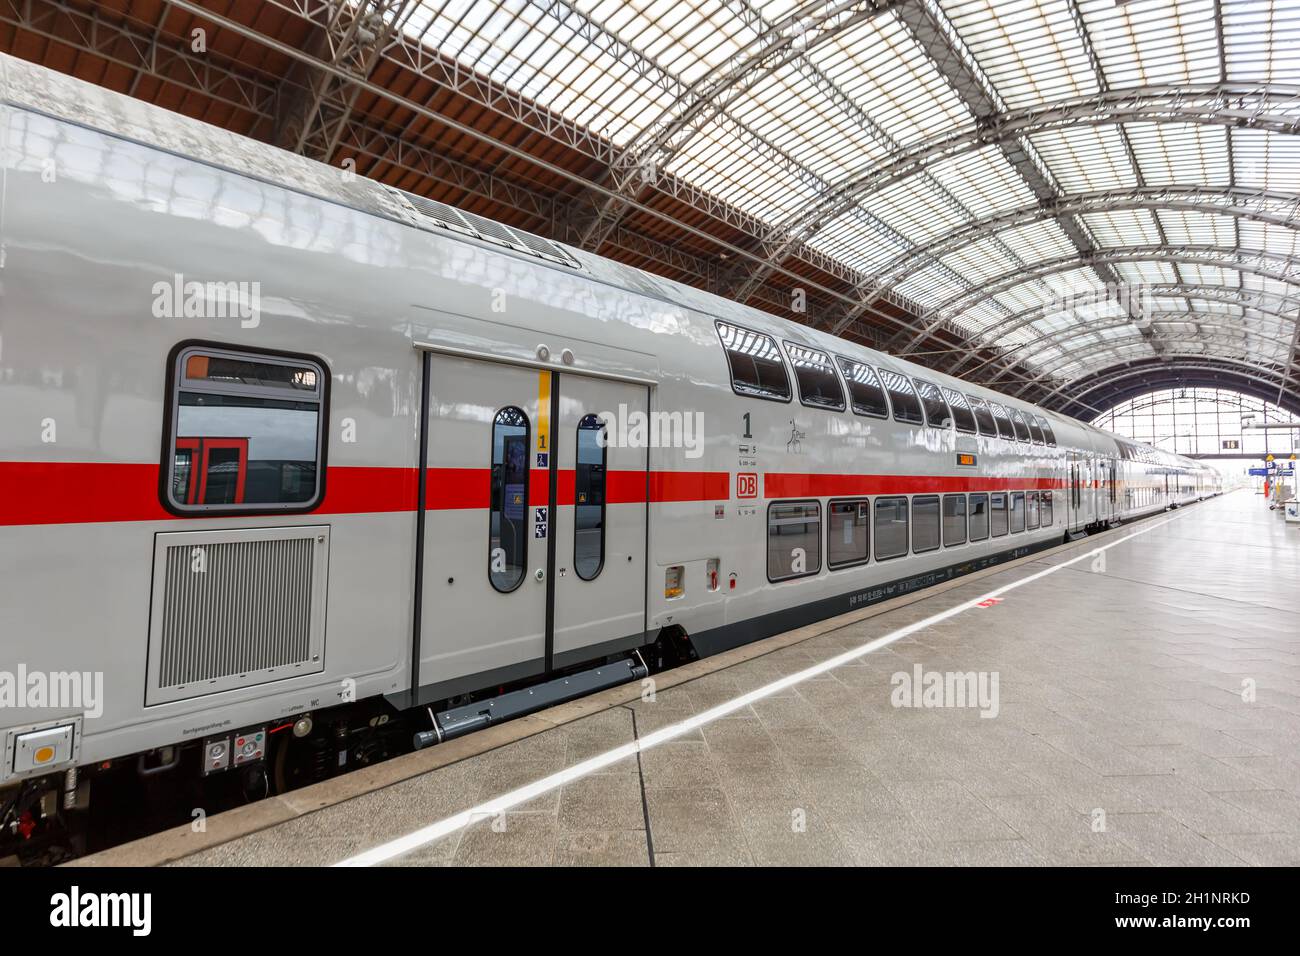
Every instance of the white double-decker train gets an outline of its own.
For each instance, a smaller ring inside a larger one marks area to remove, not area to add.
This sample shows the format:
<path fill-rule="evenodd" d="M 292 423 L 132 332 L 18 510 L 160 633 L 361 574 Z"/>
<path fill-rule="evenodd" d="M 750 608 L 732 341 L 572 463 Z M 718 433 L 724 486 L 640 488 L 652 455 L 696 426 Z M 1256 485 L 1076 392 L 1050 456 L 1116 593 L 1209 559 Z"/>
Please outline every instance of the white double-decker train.
<path fill-rule="evenodd" d="M 1212 495 L 1220 489 L 1213 470 L 803 326 L 255 142 L 9 57 L 0 55 L 0 282 L 0 845 L 29 859 L 83 849 L 98 807 L 209 788 L 255 797 L 395 752 L 520 712 L 519 687 L 534 703 L 636 677 L 673 660 L 722 650 L 1058 543 L 1066 537 Z"/>

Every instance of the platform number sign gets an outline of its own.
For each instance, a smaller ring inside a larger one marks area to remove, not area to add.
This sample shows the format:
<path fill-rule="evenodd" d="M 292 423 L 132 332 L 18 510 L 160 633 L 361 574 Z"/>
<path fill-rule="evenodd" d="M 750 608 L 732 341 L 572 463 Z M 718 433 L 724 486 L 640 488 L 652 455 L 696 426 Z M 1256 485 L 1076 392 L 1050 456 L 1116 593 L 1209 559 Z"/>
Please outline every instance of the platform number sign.
<path fill-rule="evenodd" d="M 736 498 L 748 499 L 757 498 L 757 477 L 756 473 L 738 473 L 736 477 Z"/>

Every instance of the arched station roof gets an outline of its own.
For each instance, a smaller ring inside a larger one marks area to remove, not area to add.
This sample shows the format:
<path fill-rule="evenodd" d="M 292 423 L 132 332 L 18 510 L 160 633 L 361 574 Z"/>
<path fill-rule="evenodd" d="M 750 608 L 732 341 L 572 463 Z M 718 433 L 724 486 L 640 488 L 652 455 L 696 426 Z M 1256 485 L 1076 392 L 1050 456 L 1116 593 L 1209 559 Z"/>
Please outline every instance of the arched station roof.
<path fill-rule="evenodd" d="M 330 162 L 355 161 L 360 172 L 792 317 L 1088 419 L 1110 401 L 1171 382 L 1216 381 L 1294 408 L 1300 394 L 1300 0 L 294 0 L 31 1 L 0 8 L 0 47 Z M 210 33 L 200 56 L 189 41 L 196 26 Z M 806 292 L 807 312 L 790 311 L 796 288 Z"/>

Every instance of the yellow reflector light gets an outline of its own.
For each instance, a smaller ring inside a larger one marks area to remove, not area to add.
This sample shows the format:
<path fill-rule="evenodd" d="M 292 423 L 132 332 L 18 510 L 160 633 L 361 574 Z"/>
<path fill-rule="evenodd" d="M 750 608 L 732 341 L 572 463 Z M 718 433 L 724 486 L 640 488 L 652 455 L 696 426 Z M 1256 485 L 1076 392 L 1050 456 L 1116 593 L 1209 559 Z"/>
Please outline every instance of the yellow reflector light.
<path fill-rule="evenodd" d="M 42 746 L 36 750 L 33 756 L 34 762 L 38 764 L 46 763 L 53 759 L 55 755 L 55 748 L 48 746 Z"/>
<path fill-rule="evenodd" d="M 680 597 L 684 592 L 684 570 L 682 566 L 673 566 L 666 569 L 665 588 L 665 598 L 673 598 Z"/>

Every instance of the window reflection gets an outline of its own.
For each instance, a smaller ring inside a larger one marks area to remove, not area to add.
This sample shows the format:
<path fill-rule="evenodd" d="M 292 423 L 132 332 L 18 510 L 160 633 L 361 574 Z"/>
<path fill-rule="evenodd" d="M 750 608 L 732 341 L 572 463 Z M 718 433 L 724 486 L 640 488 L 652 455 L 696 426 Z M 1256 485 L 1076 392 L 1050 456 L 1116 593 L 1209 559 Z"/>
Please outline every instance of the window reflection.
<path fill-rule="evenodd" d="M 174 409 L 174 449 L 170 464 L 170 493 L 173 506 L 190 510 L 240 506 L 288 507 L 312 503 L 319 489 L 321 419 L 323 411 L 323 370 L 290 362 L 262 361 L 259 357 L 193 352 L 184 355 Z"/>
<path fill-rule="evenodd" d="M 510 405 L 500 410 L 494 418 L 492 441 L 492 466 L 490 500 L 490 547 L 489 573 L 492 586 L 499 591 L 508 592 L 518 587 L 524 576 L 528 538 L 529 420 L 521 409 Z"/>
<path fill-rule="evenodd" d="M 575 523 L 574 560 L 576 573 L 582 580 L 589 581 L 597 578 L 603 566 L 604 554 L 607 453 L 605 426 L 596 414 L 588 414 L 580 421 L 577 432 L 575 482 Z"/>

